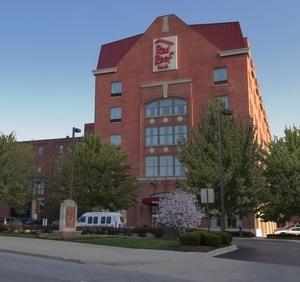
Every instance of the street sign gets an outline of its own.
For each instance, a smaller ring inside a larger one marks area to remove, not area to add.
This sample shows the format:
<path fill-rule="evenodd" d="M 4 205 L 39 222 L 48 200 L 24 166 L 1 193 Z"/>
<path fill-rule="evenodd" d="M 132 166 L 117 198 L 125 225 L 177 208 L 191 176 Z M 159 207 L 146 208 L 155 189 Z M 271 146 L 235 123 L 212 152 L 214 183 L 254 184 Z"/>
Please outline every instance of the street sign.
<path fill-rule="evenodd" d="M 214 203 L 214 189 L 208 188 L 205 188 L 201 189 L 201 203 L 207 204 L 210 203 Z"/>

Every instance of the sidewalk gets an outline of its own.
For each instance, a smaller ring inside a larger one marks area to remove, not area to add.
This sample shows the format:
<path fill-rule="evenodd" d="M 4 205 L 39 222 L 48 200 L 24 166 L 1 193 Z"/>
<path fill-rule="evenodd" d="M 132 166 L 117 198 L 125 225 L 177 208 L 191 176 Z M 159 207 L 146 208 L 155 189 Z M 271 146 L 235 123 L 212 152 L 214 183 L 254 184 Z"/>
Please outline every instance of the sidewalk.
<path fill-rule="evenodd" d="M 145 250 L 103 246 L 84 244 L 60 241 L 35 239 L 17 238 L 0 236 L 0 251 L 12 252 L 61 259 L 91 264 L 99 264 L 120 269 L 137 271 L 141 272 L 167 276 L 175 278 L 187 279 L 193 281 L 218 281 L 257 281 L 257 277 L 263 278 L 258 281 L 281 281 L 276 279 L 281 279 L 287 266 L 272 265 L 268 265 L 269 273 L 265 273 L 266 265 L 257 263 L 216 258 L 206 253 L 191 253 L 167 251 Z M 300 270 L 289 267 L 292 277 L 299 277 Z M 299 281 L 297 280 L 288 280 L 291 281 Z"/>

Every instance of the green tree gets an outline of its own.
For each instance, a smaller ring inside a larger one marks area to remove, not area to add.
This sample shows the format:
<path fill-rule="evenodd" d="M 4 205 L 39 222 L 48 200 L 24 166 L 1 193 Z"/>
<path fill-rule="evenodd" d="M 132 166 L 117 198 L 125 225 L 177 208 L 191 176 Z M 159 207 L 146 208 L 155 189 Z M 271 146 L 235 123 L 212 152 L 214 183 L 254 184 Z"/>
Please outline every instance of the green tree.
<path fill-rule="evenodd" d="M 5 135 L 1 133 L 0 136 L 0 202 L 4 202 L 19 212 L 25 207 L 26 203 L 32 199 L 33 193 L 33 184 L 31 179 L 34 159 L 32 147 L 28 144 L 22 143 L 18 143 L 14 134 Z"/>
<path fill-rule="evenodd" d="M 125 209 L 136 200 L 137 192 L 137 186 L 135 178 L 130 173 L 130 167 L 126 162 L 127 156 L 121 149 L 114 145 L 104 142 L 98 135 L 93 136 L 86 136 L 76 144 L 74 152 L 74 199 L 78 204 L 80 209 L 89 209 L 95 207 L 100 207 L 111 210 Z M 60 201 L 69 197 L 70 191 L 70 181 L 71 153 L 69 152 L 59 160 L 56 172 L 50 184 L 52 189 L 52 199 L 55 198 Z"/>
<path fill-rule="evenodd" d="M 265 181 L 261 164 L 263 163 L 265 152 L 260 144 L 256 141 L 255 134 L 255 129 L 250 119 L 248 122 L 242 122 L 237 120 L 234 115 L 226 116 L 222 116 L 222 124 L 224 156 L 223 158 L 224 170 L 224 178 L 225 210 L 227 214 L 238 214 L 242 217 L 256 212 L 265 195 Z M 199 195 L 201 188 L 214 188 L 216 194 L 214 209 L 216 212 L 220 212 L 219 165 L 218 159 L 219 154 L 218 114 L 224 109 L 223 104 L 217 100 L 209 102 L 207 109 L 204 111 L 197 128 L 192 131 L 192 138 L 183 145 L 181 159 L 187 170 L 187 187 Z"/>
<path fill-rule="evenodd" d="M 265 220 L 282 221 L 282 222 L 290 220 L 294 216 L 300 216 L 300 127 L 285 128 L 285 136 L 281 138 L 275 138 L 269 145 L 269 153 L 266 162 L 266 175 L 268 186 L 269 195 L 268 200 L 262 209 L 262 216 Z"/>

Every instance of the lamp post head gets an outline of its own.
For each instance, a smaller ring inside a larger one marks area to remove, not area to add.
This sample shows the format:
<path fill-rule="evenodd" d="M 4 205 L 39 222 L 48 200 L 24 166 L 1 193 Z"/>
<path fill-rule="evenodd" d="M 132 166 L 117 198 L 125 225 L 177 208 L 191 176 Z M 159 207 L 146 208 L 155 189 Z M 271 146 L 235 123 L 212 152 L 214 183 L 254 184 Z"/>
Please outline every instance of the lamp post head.
<path fill-rule="evenodd" d="M 73 132 L 76 133 L 80 133 L 81 131 L 79 128 L 73 127 Z"/>

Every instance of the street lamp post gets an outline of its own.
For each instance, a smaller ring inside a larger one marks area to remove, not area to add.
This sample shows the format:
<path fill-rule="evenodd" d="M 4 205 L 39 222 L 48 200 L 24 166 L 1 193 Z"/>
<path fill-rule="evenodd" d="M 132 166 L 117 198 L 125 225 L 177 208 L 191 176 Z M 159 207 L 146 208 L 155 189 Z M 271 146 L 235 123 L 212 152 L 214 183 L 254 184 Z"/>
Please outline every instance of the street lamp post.
<path fill-rule="evenodd" d="M 73 200 L 73 191 L 74 173 L 74 149 L 75 137 L 75 133 L 79 133 L 82 131 L 78 128 L 74 127 L 72 129 L 71 153 L 71 171 L 70 188 L 70 199 Z"/>
<path fill-rule="evenodd" d="M 219 110 L 218 113 L 218 127 L 219 147 L 219 171 L 220 191 L 220 196 L 221 216 L 221 231 L 225 232 L 225 214 L 224 187 L 224 174 L 223 155 L 223 135 L 222 116 L 225 115 L 232 115 L 232 111 L 225 109 L 223 110 Z"/>

